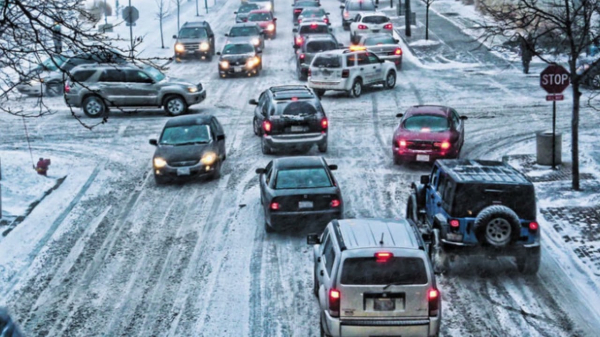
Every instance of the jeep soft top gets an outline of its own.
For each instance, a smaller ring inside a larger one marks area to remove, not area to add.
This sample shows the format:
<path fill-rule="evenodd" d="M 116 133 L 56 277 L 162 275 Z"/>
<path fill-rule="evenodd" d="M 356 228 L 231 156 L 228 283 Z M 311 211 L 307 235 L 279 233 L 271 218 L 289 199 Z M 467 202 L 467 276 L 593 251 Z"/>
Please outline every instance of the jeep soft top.
<path fill-rule="evenodd" d="M 467 183 L 483 183 L 506 184 L 520 184 L 533 185 L 524 175 L 512 167 L 505 163 L 496 161 L 477 160 L 467 159 L 445 159 L 438 161 L 441 167 L 443 167 L 447 173 L 451 175 L 456 182 Z"/>

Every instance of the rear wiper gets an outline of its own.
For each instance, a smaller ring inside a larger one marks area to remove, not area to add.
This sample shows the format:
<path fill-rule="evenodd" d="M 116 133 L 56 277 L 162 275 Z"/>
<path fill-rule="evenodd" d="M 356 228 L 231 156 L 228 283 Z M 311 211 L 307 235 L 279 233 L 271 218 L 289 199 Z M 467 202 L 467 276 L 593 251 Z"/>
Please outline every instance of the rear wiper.
<path fill-rule="evenodd" d="M 395 283 L 391 283 L 387 285 L 384 288 L 383 286 L 383 290 L 386 290 L 388 287 L 398 285 L 402 285 L 405 283 L 403 282 L 393 282 Z"/>

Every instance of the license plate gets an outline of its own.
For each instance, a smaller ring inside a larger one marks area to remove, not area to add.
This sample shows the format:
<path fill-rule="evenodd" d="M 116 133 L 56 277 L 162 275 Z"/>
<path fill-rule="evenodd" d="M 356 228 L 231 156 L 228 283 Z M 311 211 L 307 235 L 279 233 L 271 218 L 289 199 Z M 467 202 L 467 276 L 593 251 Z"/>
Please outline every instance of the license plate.
<path fill-rule="evenodd" d="M 391 311 L 395 310 L 395 303 L 394 299 L 388 298 L 376 298 L 374 301 L 374 310 L 377 311 Z"/>
<path fill-rule="evenodd" d="M 291 131 L 294 132 L 300 132 L 304 131 L 304 127 L 302 126 L 291 126 Z"/>
<path fill-rule="evenodd" d="M 241 66 L 234 66 L 234 72 L 241 72 L 243 71 L 243 67 Z"/>
<path fill-rule="evenodd" d="M 463 235 L 462 234 L 454 233 L 447 233 L 447 239 L 451 241 L 462 241 L 463 237 Z"/>
<path fill-rule="evenodd" d="M 429 155 L 417 155 L 416 158 L 417 161 L 429 161 L 430 159 Z"/>
<path fill-rule="evenodd" d="M 178 168 L 177 171 L 177 175 L 179 176 L 186 175 L 190 175 L 190 169 L 186 167 L 187 168 Z"/>
<path fill-rule="evenodd" d="M 313 208 L 313 202 L 311 201 L 300 201 L 299 204 L 299 208 Z"/>
<path fill-rule="evenodd" d="M 373 33 L 377 33 L 381 30 L 377 29 L 372 30 Z"/>

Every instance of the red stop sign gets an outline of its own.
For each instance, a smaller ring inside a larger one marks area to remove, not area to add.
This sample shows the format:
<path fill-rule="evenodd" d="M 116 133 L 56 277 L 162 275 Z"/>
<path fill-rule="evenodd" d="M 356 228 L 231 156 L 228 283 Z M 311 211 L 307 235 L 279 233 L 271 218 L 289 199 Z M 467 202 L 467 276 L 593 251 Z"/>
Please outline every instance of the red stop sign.
<path fill-rule="evenodd" d="M 568 71 L 563 67 L 559 65 L 550 65 L 541 72 L 540 79 L 540 86 L 550 94 L 557 94 L 561 93 L 569 86 L 570 82 L 570 75 Z"/>

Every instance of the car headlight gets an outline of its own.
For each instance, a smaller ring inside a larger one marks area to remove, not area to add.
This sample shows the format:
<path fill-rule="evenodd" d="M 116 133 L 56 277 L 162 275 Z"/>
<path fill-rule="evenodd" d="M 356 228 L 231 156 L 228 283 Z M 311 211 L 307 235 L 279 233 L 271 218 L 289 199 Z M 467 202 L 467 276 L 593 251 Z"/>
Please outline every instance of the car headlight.
<path fill-rule="evenodd" d="M 272 4 L 271 3 L 267 3 L 266 5 L 266 9 L 269 10 L 273 9 L 272 8 Z"/>
<path fill-rule="evenodd" d="M 155 169 L 156 168 L 162 168 L 167 165 L 167 162 L 163 159 L 159 157 L 155 157 L 153 161 Z"/>
<path fill-rule="evenodd" d="M 227 61 L 222 61 L 219 63 L 221 68 L 224 69 L 228 69 L 229 67 L 229 62 Z"/>
<path fill-rule="evenodd" d="M 185 48 L 183 44 L 179 43 L 178 42 L 175 46 L 175 51 L 178 52 L 184 52 L 185 50 Z"/>
<path fill-rule="evenodd" d="M 40 84 L 41 82 L 41 81 L 37 79 L 33 79 L 29 81 L 29 85 L 34 86 L 36 86 Z"/>
<path fill-rule="evenodd" d="M 201 159 L 201 163 L 205 165 L 211 165 L 216 161 L 217 157 L 218 156 L 214 153 L 212 152 L 208 152 L 204 154 L 203 155 Z"/>
<path fill-rule="evenodd" d="M 260 44 L 260 40 L 258 38 L 254 38 L 253 40 L 252 38 L 252 42 L 254 46 L 258 46 Z"/>
<path fill-rule="evenodd" d="M 187 88 L 188 92 L 193 93 L 197 92 L 198 90 L 199 89 L 195 86 L 191 86 Z"/>
<path fill-rule="evenodd" d="M 270 24 L 267 26 L 267 30 L 269 31 L 273 31 L 275 29 L 275 25 L 274 24 Z"/>
<path fill-rule="evenodd" d="M 200 49 L 201 51 L 205 51 L 209 50 L 209 44 L 206 42 L 202 42 L 200 45 Z"/>
<path fill-rule="evenodd" d="M 251 68 L 256 66 L 260 63 L 260 59 L 256 56 L 251 58 L 247 61 L 247 66 Z"/>

